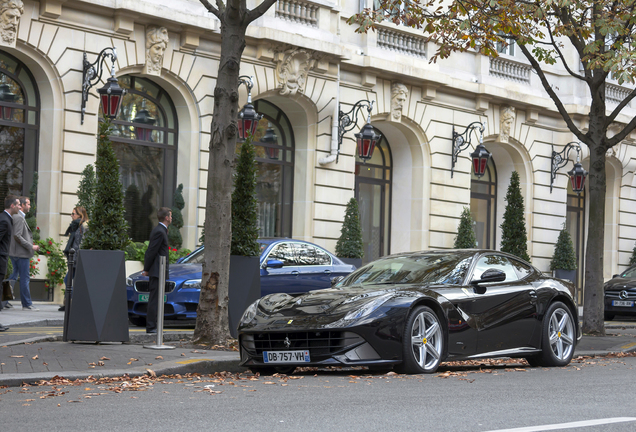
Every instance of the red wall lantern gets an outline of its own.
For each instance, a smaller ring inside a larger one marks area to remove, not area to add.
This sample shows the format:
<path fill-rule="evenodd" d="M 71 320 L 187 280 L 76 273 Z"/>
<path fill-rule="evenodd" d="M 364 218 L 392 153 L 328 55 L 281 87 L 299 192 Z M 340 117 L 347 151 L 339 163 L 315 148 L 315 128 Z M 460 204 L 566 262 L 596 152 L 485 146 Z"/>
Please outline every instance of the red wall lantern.
<path fill-rule="evenodd" d="M 274 130 L 271 126 L 271 124 L 268 124 L 268 128 L 263 136 L 260 141 L 261 143 L 268 144 L 276 146 L 277 144 L 277 136 L 274 132 Z M 280 149 L 278 147 L 274 147 L 266 146 L 265 149 L 269 158 L 269 159 L 278 160 L 279 158 L 279 153 Z"/>
<path fill-rule="evenodd" d="M 474 174 L 480 179 L 485 173 L 487 164 L 489 159 L 490 159 L 491 155 L 487 150 L 483 144 L 479 144 L 476 148 L 474 152 L 471 153 Z"/>
<path fill-rule="evenodd" d="M 582 166 L 580 162 L 581 151 L 581 144 L 577 142 L 569 142 L 561 152 L 554 151 L 554 145 L 552 148 L 551 168 L 550 191 L 551 193 L 558 169 L 565 166 L 570 161 L 569 156 L 571 150 L 574 149 L 577 151 L 577 159 L 572 170 L 567 173 L 570 179 L 573 192 L 580 194 L 584 189 L 585 180 L 588 174 L 588 173 Z"/>
<path fill-rule="evenodd" d="M 13 93 L 11 91 L 10 85 L 6 81 L 6 75 L 3 74 L 2 78 L 2 82 L 0 85 L 0 102 L 9 103 L 15 103 L 15 101 L 17 96 Z M 12 113 L 13 108 L 8 106 L 2 106 L 0 110 L 0 117 L 4 120 L 12 121 L 13 111 Z"/>
<path fill-rule="evenodd" d="M 584 170 L 581 164 L 578 161 L 574 166 L 572 170 L 568 172 L 570 178 L 572 189 L 575 193 L 580 194 L 584 190 L 584 186 L 585 182 L 588 172 Z"/>
<path fill-rule="evenodd" d="M 97 90 L 100 96 L 102 112 L 105 118 L 114 119 L 117 117 L 122 100 L 122 97 L 125 91 L 119 85 L 113 68 L 111 73 L 111 77 L 109 77 L 106 84 L 101 88 Z"/>
<path fill-rule="evenodd" d="M 248 76 L 239 76 L 239 85 L 244 84 L 247 86 L 248 94 L 247 102 L 239 113 L 238 118 L 238 130 L 239 140 L 243 141 L 247 138 L 248 134 L 254 135 L 257 129 L 258 123 L 262 116 L 256 112 L 252 104 L 251 94 L 251 90 L 253 86 L 252 78 Z"/>
<path fill-rule="evenodd" d="M 360 132 L 355 134 L 357 145 L 358 157 L 363 160 L 363 163 L 372 158 L 373 152 L 376 146 L 378 141 L 381 137 L 381 134 L 376 134 L 374 128 L 370 123 L 366 123 L 363 127 Z"/>
<path fill-rule="evenodd" d="M 100 52 L 95 62 L 89 64 L 86 52 L 84 52 L 83 57 L 82 91 L 81 108 L 81 124 L 83 124 L 89 92 L 91 88 L 101 80 L 102 74 L 104 69 L 103 64 L 105 61 L 106 57 L 110 57 L 112 62 L 111 75 L 104 86 L 98 90 L 101 107 L 104 118 L 115 119 L 118 115 L 122 100 L 122 96 L 127 92 L 119 86 L 115 73 L 114 65 L 117 59 L 116 49 L 113 47 L 107 47 Z"/>
<path fill-rule="evenodd" d="M 157 120 L 151 116 L 149 112 L 146 108 L 146 101 L 142 99 L 142 106 L 140 112 L 139 110 L 132 122 L 135 123 L 147 126 L 153 126 Z M 152 133 L 152 129 L 142 126 L 135 126 L 135 133 L 138 140 L 145 141 L 151 141 Z"/>

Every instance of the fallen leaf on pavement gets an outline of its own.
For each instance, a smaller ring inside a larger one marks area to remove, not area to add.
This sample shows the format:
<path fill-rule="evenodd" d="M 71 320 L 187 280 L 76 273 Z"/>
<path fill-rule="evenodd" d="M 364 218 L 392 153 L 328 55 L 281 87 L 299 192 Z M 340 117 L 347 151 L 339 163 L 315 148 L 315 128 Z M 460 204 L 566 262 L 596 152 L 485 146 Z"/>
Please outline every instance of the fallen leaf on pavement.
<path fill-rule="evenodd" d="M 105 357 L 100 358 L 100 360 L 110 360 L 110 358 L 103 356 Z"/>
<path fill-rule="evenodd" d="M 155 372 L 154 371 L 150 369 L 146 369 L 146 370 L 151 377 L 155 377 L 157 376 Z"/>
<path fill-rule="evenodd" d="M 25 356 L 21 355 L 12 355 L 9 357 L 14 358 L 22 358 Z"/>
<path fill-rule="evenodd" d="M 164 358 L 162 356 L 158 356 L 154 359 L 161 360 Z"/>
<path fill-rule="evenodd" d="M 34 360 L 38 359 L 38 355 L 34 355 L 36 356 L 32 357 L 32 360 Z"/>

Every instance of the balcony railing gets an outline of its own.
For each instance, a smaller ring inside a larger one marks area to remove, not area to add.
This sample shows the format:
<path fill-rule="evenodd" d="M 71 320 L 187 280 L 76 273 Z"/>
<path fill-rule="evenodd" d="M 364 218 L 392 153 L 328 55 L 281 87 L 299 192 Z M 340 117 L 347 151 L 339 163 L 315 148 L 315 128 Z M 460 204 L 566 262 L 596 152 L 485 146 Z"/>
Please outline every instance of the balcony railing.
<path fill-rule="evenodd" d="M 393 30 L 385 29 L 378 29 L 377 46 L 383 48 L 399 52 L 405 54 L 419 57 L 426 58 L 426 42 L 424 38 Z"/>
<path fill-rule="evenodd" d="M 277 0 L 275 16 L 278 18 L 284 19 L 289 21 L 313 27 L 318 27 L 318 16 L 319 6 L 315 4 L 304 1 L 294 0 Z"/>
<path fill-rule="evenodd" d="M 499 57 L 495 58 L 490 58 L 490 65 L 489 74 L 493 76 L 526 84 L 530 84 L 530 76 L 531 66 L 508 59 Z"/>
<path fill-rule="evenodd" d="M 606 97 L 606 101 L 610 103 L 618 104 L 624 100 L 631 92 L 633 90 L 626 88 L 613 84 L 607 83 L 605 91 Z M 629 106 L 630 104 L 626 105 Z"/>

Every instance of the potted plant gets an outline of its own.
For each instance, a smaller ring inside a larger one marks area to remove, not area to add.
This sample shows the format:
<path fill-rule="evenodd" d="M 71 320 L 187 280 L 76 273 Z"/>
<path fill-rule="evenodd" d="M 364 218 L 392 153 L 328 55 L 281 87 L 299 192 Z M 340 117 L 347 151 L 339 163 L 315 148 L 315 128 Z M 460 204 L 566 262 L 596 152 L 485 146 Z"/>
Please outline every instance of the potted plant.
<path fill-rule="evenodd" d="M 558 278 L 567 280 L 574 282 L 575 280 L 577 264 L 576 254 L 573 245 L 569 231 L 566 229 L 564 224 L 562 229 L 559 234 L 555 247 L 555 251 L 550 264 L 550 269 L 554 272 L 554 276 Z"/>
<path fill-rule="evenodd" d="M 67 309 L 69 320 L 67 340 L 125 342 L 129 340 L 125 272 L 125 257 L 124 250 L 129 243 L 128 226 L 125 216 L 123 187 L 119 179 L 119 164 L 109 138 L 111 127 L 109 120 L 99 123 L 97 151 L 93 207 L 88 230 L 82 241 L 80 251 L 76 255 L 77 267 L 74 279 L 71 308 Z"/>
<path fill-rule="evenodd" d="M 454 244 L 454 249 L 461 249 L 476 248 L 476 236 L 473 227 L 474 222 L 469 208 L 464 206 L 462 213 L 460 217 L 460 222 L 458 226 L 458 232 Z"/>
<path fill-rule="evenodd" d="M 257 176 L 255 158 L 255 151 L 251 135 L 242 143 L 234 177 L 234 189 L 232 195 L 232 232 L 229 281 L 229 299 L 228 312 L 230 333 L 235 339 L 237 335 L 237 329 L 240 318 L 247 307 L 260 297 L 260 246 L 257 241 L 258 235 L 258 204 L 256 193 Z"/>
<path fill-rule="evenodd" d="M 364 255 L 364 250 L 358 204 L 356 198 L 351 198 L 347 204 L 345 211 L 345 216 L 341 230 L 341 234 L 336 245 L 335 252 L 339 259 L 346 263 L 354 265 L 357 268 L 362 265 L 362 259 Z"/>

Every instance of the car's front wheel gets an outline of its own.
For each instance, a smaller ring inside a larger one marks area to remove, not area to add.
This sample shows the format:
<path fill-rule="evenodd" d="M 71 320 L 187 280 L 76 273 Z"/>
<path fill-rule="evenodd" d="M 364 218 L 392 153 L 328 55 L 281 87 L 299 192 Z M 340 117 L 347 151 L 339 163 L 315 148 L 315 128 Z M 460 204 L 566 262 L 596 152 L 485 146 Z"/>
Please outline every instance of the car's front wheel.
<path fill-rule="evenodd" d="M 606 321 L 610 321 L 614 319 L 615 318 L 615 314 L 606 312 L 604 314 L 604 320 Z"/>
<path fill-rule="evenodd" d="M 403 362 L 395 368 L 400 372 L 405 373 L 434 373 L 441 364 L 444 345 L 444 334 L 441 320 L 435 312 L 430 308 L 426 306 L 417 306 L 409 315 L 406 323 L 403 341 Z"/>
<path fill-rule="evenodd" d="M 536 357 L 536 364 L 542 366 L 565 366 L 571 362 L 574 352 L 576 337 L 576 329 L 573 317 L 569 308 L 561 302 L 554 302 L 549 307 L 544 317 L 542 325 L 542 351 L 540 355 Z"/>

